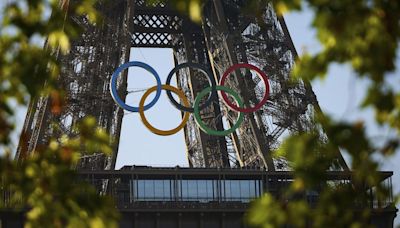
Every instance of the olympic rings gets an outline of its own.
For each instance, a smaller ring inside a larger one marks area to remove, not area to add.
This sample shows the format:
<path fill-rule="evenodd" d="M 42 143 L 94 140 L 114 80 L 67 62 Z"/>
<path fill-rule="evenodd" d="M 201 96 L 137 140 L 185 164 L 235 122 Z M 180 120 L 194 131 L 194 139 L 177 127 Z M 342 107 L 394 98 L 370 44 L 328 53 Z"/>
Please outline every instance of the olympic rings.
<path fill-rule="evenodd" d="M 224 73 L 219 82 L 219 85 L 224 86 L 227 76 L 235 70 L 241 68 L 248 68 L 253 70 L 256 71 L 257 75 L 261 78 L 265 85 L 265 94 L 263 98 L 258 104 L 251 108 L 246 108 L 238 107 L 230 102 L 225 92 L 221 90 L 221 93 L 224 103 L 232 109 L 236 111 L 241 112 L 247 113 L 254 112 L 261 108 L 267 101 L 269 96 L 269 84 L 268 79 L 265 73 L 263 72 L 258 68 L 253 65 L 251 65 L 246 63 L 242 63 L 240 64 L 236 64 L 232 66 Z"/>
<path fill-rule="evenodd" d="M 228 68 L 221 78 L 217 85 L 214 78 L 204 66 L 196 63 L 184 63 L 177 66 L 169 73 L 165 85 L 162 85 L 160 78 L 156 71 L 150 66 L 142 62 L 134 61 L 123 64 L 112 74 L 110 84 L 110 91 L 113 98 L 117 105 L 126 110 L 132 112 L 139 112 L 141 118 L 144 125 L 153 133 L 164 136 L 175 134 L 185 126 L 189 119 L 190 114 L 193 113 L 195 121 L 201 130 L 208 134 L 216 136 L 225 136 L 234 132 L 244 120 L 244 113 L 249 113 L 254 112 L 261 108 L 267 101 L 269 96 L 269 84 L 267 75 L 254 65 L 244 63 L 236 64 Z M 152 87 L 145 92 L 140 101 L 138 107 L 129 106 L 119 97 L 117 89 L 117 78 L 122 71 L 132 66 L 140 67 L 151 73 L 155 78 L 157 82 L 156 86 Z M 229 88 L 224 86 L 227 78 L 231 73 L 240 68 L 247 68 L 256 72 L 263 82 L 265 86 L 265 94 L 261 101 L 253 107 L 245 108 L 244 103 L 236 92 Z M 161 94 L 161 90 L 166 90 L 168 97 L 173 105 L 178 109 L 184 113 L 182 121 L 177 128 L 169 130 L 161 130 L 154 127 L 148 122 L 144 114 L 145 111 L 154 106 L 159 99 Z M 210 86 L 198 93 L 194 101 L 193 107 L 190 107 L 190 103 L 182 90 L 170 85 L 172 76 L 181 69 L 186 67 L 190 67 L 195 68 L 207 76 Z M 224 102 L 231 110 L 239 112 L 236 122 L 230 129 L 219 131 L 209 128 L 201 119 L 200 111 L 207 107 L 213 102 L 218 100 L 218 92 L 219 90 Z M 157 91 L 154 98 L 149 104 L 144 105 L 146 99 L 153 91 Z M 173 97 L 171 92 L 177 94 L 183 104 L 178 103 Z M 204 104 L 200 106 L 200 100 L 211 92 Z M 236 101 L 236 105 L 229 100 L 226 93 L 229 93 Z"/>
<path fill-rule="evenodd" d="M 167 130 L 167 131 L 157 129 L 150 124 L 147 120 L 144 114 L 144 103 L 147 97 L 158 88 L 155 86 L 147 90 L 143 96 L 142 97 L 139 103 L 139 113 L 141 117 L 143 124 L 152 132 L 158 135 L 164 136 L 171 135 L 175 134 L 185 126 L 189 118 L 190 113 L 186 112 L 185 113 L 183 119 L 180 125 L 177 127 L 171 130 Z M 189 102 L 185 95 L 182 91 L 175 87 L 168 85 L 162 85 L 162 89 L 169 91 L 171 91 L 178 95 L 180 99 L 181 99 L 185 106 L 189 106 Z"/>
<path fill-rule="evenodd" d="M 212 88 L 211 87 L 207 87 L 196 96 L 194 107 L 194 114 L 196 122 L 202 130 L 206 133 L 210 135 L 219 136 L 225 136 L 230 134 L 234 132 L 240 125 L 243 121 L 244 120 L 244 116 L 243 112 L 240 112 L 239 116 L 236 123 L 229 129 L 227 130 L 221 131 L 217 131 L 210 128 L 202 121 L 200 114 L 199 103 L 202 97 L 203 97 L 208 93 L 210 92 Z M 231 89 L 227 87 L 220 86 L 216 86 L 216 90 L 220 90 L 228 93 L 232 95 L 235 99 L 240 107 L 243 107 L 243 102 L 237 93 Z"/>
<path fill-rule="evenodd" d="M 209 72 L 206 68 L 199 64 L 195 63 L 187 62 L 189 63 L 184 63 L 177 66 L 170 72 L 166 80 L 166 85 L 170 85 L 171 79 L 173 75 L 181 69 L 183 68 L 190 67 L 195 68 L 202 72 L 202 73 L 206 75 L 208 80 L 211 85 L 212 90 L 210 95 L 203 105 L 199 106 L 199 110 L 202 110 L 208 106 L 215 100 L 216 100 L 218 95 L 215 89 L 216 85 L 216 82 L 214 78 Z M 178 109 L 182 111 L 193 113 L 195 109 L 191 107 L 187 107 L 183 106 L 177 102 L 176 102 L 171 93 L 171 91 L 167 90 L 167 95 L 173 105 Z"/>
<path fill-rule="evenodd" d="M 119 96 L 117 90 L 117 79 L 120 73 L 124 70 L 130 67 L 134 66 L 142 68 L 146 70 L 152 74 L 155 78 L 157 82 L 157 86 L 156 95 L 152 101 L 148 104 L 144 106 L 144 110 L 148 110 L 149 108 L 153 107 L 160 97 L 162 87 L 161 80 L 157 72 L 150 66 L 142 62 L 134 61 L 133 62 L 129 62 L 122 65 L 116 69 L 116 70 L 111 77 L 110 88 L 110 90 L 112 97 L 117 104 L 122 108 L 128 111 L 134 112 L 138 112 L 140 108 L 127 105 Z"/>

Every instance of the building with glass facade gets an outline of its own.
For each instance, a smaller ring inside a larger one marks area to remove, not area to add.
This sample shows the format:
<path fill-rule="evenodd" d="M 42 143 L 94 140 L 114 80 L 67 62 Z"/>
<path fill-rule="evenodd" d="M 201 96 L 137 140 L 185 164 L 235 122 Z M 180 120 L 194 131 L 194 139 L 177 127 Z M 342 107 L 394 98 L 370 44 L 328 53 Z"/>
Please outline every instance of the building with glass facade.
<path fill-rule="evenodd" d="M 267 172 L 263 169 L 225 169 L 183 168 L 178 167 L 168 168 L 160 168 L 141 166 L 127 166 L 117 171 L 80 171 L 81 178 L 85 181 L 97 186 L 100 192 L 106 183 L 109 190 L 106 194 L 111 194 L 116 200 L 117 205 L 122 214 L 121 227 L 160 228 L 176 227 L 185 228 L 218 228 L 222 227 L 231 228 L 238 228 L 247 227 L 243 220 L 244 215 L 252 200 L 260 197 L 263 193 L 267 192 L 279 197 L 293 180 L 293 173 L 287 171 Z M 375 197 L 371 188 L 370 202 L 368 206 L 377 209 L 372 223 L 380 227 L 392 227 L 394 218 L 397 210 L 392 206 L 393 197 L 383 200 Z M 351 184 L 351 172 L 327 172 L 328 181 L 333 184 Z M 391 190 L 392 186 L 391 180 L 392 172 L 380 172 L 384 185 Z M 309 190 L 303 197 L 311 204 L 315 203 L 318 198 L 318 192 Z"/>
<path fill-rule="evenodd" d="M 209 202 L 230 201 L 249 202 L 255 198 L 260 197 L 262 190 L 260 180 L 220 180 L 198 179 L 168 180 L 150 179 L 148 180 L 130 180 L 130 192 L 129 198 L 133 201 L 197 201 L 205 203 Z"/>
<path fill-rule="evenodd" d="M 110 195 L 115 199 L 116 205 L 121 214 L 120 227 L 151 228 L 243 228 L 248 227 L 243 220 L 245 214 L 252 200 L 260 197 L 267 192 L 277 197 L 283 197 L 283 192 L 293 180 L 293 172 L 285 171 L 268 172 L 263 169 L 220 169 L 198 168 L 160 168 L 141 166 L 126 166 L 120 170 L 80 171 L 80 179 L 95 186 L 99 193 Z M 378 199 L 374 194 L 374 187 L 365 190 L 370 194 L 370 199 L 367 205 L 360 206 L 373 208 L 373 218 L 371 223 L 379 227 L 393 227 L 393 222 L 397 210 L 393 205 L 393 196 L 386 199 Z M 0 216 L 2 227 L 23 227 L 23 213 L 2 212 Z M 327 180 L 330 184 L 351 184 L 352 173 L 343 171 L 326 172 Z M 392 187 L 391 177 L 393 172 L 380 172 L 381 178 L 385 187 L 391 191 Z M 318 192 L 309 190 L 303 196 L 311 205 L 318 200 Z M 10 194 L 3 190 L 3 204 L 10 201 L 7 198 Z M 361 205 L 355 205 L 355 215 L 357 212 L 357 208 Z"/>

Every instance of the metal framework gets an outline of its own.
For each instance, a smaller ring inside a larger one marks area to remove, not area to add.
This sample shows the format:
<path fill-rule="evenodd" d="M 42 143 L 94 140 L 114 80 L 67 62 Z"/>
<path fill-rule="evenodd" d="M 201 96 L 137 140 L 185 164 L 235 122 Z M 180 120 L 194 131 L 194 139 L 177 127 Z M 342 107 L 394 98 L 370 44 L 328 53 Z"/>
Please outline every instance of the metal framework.
<path fill-rule="evenodd" d="M 261 17 L 246 14 L 241 10 L 246 4 L 246 0 L 220 0 L 206 1 L 201 24 L 196 24 L 168 7 L 168 3 L 161 1 L 152 5 L 146 5 L 144 0 L 120 0 L 99 2 L 98 8 L 104 17 L 104 22 L 98 26 L 91 26 L 85 16 L 71 18 L 85 30 L 80 38 L 72 42 L 70 54 L 58 57 L 62 64 L 62 72 L 59 78 L 59 83 L 66 93 L 66 105 L 61 115 L 54 115 L 50 109 L 51 100 L 48 96 L 33 99 L 29 107 L 16 157 L 20 159 L 33 152 L 38 146 L 47 144 L 50 137 L 59 137 L 64 134 L 72 136 L 76 134 L 72 127 L 76 122 L 88 115 L 96 117 L 98 125 L 107 130 L 114 138 L 114 153 L 109 158 L 102 154 L 86 155 L 83 150 L 79 169 L 101 170 L 106 169 L 114 169 L 117 155 L 120 132 L 124 113 L 114 102 L 109 93 L 109 81 L 114 70 L 121 64 L 128 61 L 131 47 L 146 47 L 173 48 L 176 63 L 193 62 L 201 63 L 211 71 L 217 80 L 230 65 L 241 62 L 252 63 L 269 75 L 271 96 L 266 106 L 254 113 L 246 115 L 244 122 L 236 132 L 226 137 L 218 137 L 205 134 L 199 129 L 192 116 L 184 130 L 187 149 L 187 156 L 190 167 L 265 167 L 268 171 L 291 170 L 284 158 L 272 158 L 270 151 L 278 147 L 283 136 L 298 132 L 317 130 L 321 132 L 321 141 L 327 140 L 325 134 L 313 121 L 314 113 L 319 110 L 316 98 L 310 86 L 305 82 L 289 83 L 289 74 L 297 55 L 283 19 L 276 15 L 271 4 L 265 8 Z M 229 79 L 229 86 L 238 91 L 248 107 L 259 102 L 265 88 L 257 77 L 242 77 L 237 74 L 251 74 L 247 71 L 237 70 Z M 195 70 L 183 69 L 177 75 L 178 86 L 191 98 L 208 85 L 206 78 Z M 216 129 L 223 130 L 223 118 L 227 118 L 228 126 L 235 118 L 235 114 L 225 109 L 221 102 L 215 102 L 201 113 L 204 121 Z M 127 95 L 127 71 L 118 83 L 120 96 L 124 99 Z M 339 152 L 338 159 L 341 163 L 343 170 L 347 168 Z"/>

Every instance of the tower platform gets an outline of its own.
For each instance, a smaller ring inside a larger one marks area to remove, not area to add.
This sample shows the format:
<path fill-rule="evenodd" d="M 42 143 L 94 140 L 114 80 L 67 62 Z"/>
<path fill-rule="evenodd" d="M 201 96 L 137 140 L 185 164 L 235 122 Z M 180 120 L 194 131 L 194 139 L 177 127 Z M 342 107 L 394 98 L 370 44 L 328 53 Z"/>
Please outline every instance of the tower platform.
<path fill-rule="evenodd" d="M 125 166 L 119 170 L 88 171 L 80 170 L 78 178 L 95 186 L 99 193 L 112 196 L 115 200 L 115 204 L 121 215 L 120 227 L 155 228 L 193 228 L 197 227 L 212 228 L 218 228 L 222 227 L 231 228 L 248 227 L 245 223 L 243 218 L 252 201 L 260 197 L 267 192 L 279 198 L 284 197 L 284 193 L 294 178 L 294 173 L 289 171 L 268 172 L 264 169 L 201 168 L 163 167 L 162 168 L 143 166 Z M 374 186 L 370 186 L 366 190 L 370 195 L 370 199 L 366 205 L 354 204 L 354 217 L 363 208 L 370 207 L 373 212 L 371 223 L 378 227 L 393 227 L 393 221 L 396 216 L 397 210 L 393 205 L 393 197 L 380 201 L 373 193 Z M 23 212 L 2 211 L 1 216 L 2 226 L 7 228 L 22 227 Z M 333 184 L 351 184 L 352 173 L 343 171 L 331 171 L 326 173 L 327 180 Z M 318 191 L 308 189 L 302 197 L 311 205 L 318 203 Z M 386 188 L 392 191 L 391 172 L 380 172 L 382 182 Z M 3 202 L 7 202 L 7 194 L 3 193 Z"/>

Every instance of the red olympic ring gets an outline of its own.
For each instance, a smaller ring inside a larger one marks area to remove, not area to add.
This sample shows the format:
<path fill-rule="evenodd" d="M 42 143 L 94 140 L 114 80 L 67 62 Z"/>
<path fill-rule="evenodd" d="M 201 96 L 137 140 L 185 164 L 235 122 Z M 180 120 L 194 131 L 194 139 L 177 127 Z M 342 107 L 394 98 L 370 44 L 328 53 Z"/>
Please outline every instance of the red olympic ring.
<path fill-rule="evenodd" d="M 269 97 L 269 92 L 270 92 L 268 79 L 267 75 L 258 68 L 255 66 L 250 64 L 244 63 L 240 63 L 234 65 L 227 69 L 221 78 L 219 82 L 219 85 L 224 86 L 226 80 L 228 75 L 229 75 L 235 70 L 239 68 L 247 68 L 255 71 L 260 78 L 261 78 L 265 85 L 265 94 L 263 98 L 258 104 L 253 107 L 249 108 L 241 108 L 236 105 L 231 103 L 228 98 L 228 97 L 224 91 L 221 91 L 220 94 L 222 95 L 223 101 L 227 106 L 236 111 L 240 112 L 249 113 L 254 112 L 261 108 L 267 101 Z"/>

